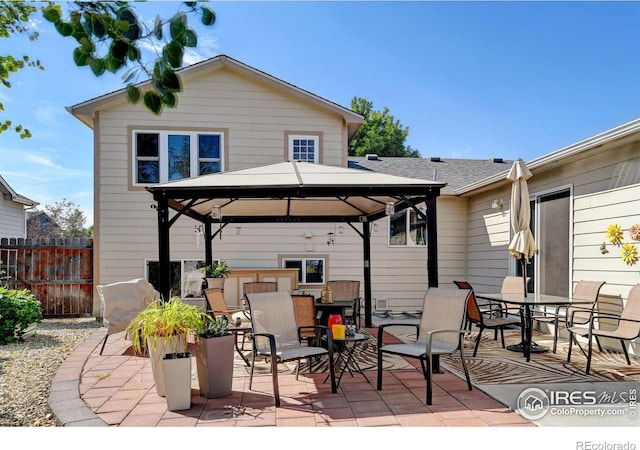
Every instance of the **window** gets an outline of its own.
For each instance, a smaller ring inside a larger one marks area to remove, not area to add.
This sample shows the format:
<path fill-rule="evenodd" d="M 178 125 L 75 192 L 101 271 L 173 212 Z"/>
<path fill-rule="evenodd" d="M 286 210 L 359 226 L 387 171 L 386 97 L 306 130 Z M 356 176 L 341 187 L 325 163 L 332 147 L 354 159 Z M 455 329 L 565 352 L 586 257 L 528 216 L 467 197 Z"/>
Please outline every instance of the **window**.
<path fill-rule="evenodd" d="M 219 133 L 153 131 L 133 131 L 133 149 L 134 157 L 133 178 L 136 184 L 151 184 L 177 180 L 207 174 L 221 172 L 222 168 L 223 143 L 224 135 Z"/>
<path fill-rule="evenodd" d="M 204 276 L 199 270 L 206 265 L 204 261 L 198 260 L 182 260 L 178 261 L 171 261 L 171 281 L 170 296 L 177 296 L 181 298 L 198 298 L 202 297 L 202 292 Z M 159 261 L 146 260 L 147 278 L 157 291 L 159 288 Z"/>
<path fill-rule="evenodd" d="M 300 161 L 314 163 L 318 163 L 319 140 L 319 136 L 305 135 L 289 135 L 289 160 L 294 161 Z"/>
<path fill-rule="evenodd" d="M 298 283 L 304 285 L 325 285 L 325 275 L 326 267 L 324 258 L 283 258 L 282 263 L 283 268 L 288 268 L 299 269 Z"/>
<path fill-rule="evenodd" d="M 426 221 L 424 217 L 420 217 L 414 210 L 410 208 L 396 213 L 389 217 L 389 246 L 426 246 Z M 425 210 L 421 209 L 421 211 L 424 215 Z"/>

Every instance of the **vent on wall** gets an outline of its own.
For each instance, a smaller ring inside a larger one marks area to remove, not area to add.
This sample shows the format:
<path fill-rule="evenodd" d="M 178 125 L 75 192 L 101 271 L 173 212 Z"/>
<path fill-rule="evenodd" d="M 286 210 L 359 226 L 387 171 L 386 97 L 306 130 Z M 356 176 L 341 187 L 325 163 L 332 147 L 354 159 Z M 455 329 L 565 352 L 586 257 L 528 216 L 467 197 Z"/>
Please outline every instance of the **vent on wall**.
<path fill-rule="evenodd" d="M 375 304 L 376 310 L 387 310 L 388 308 L 388 303 L 387 299 L 376 299 L 376 306 Z"/>

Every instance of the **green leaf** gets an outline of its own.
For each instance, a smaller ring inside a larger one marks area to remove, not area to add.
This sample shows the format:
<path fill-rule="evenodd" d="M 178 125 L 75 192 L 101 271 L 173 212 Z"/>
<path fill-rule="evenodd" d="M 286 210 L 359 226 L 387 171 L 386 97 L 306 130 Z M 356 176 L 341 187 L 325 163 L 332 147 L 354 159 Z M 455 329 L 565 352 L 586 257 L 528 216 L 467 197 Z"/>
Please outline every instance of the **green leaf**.
<path fill-rule="evenodd" d="M 137 61 L 141 56 L 139 49 L 134 45 L 130 44 L 128 49 L 127 58 L 131 61 Z"/>
<path fill-rule="evenodd" d="M 163 36 L 161 19 L 159 15 L 157 15 L 155 19 L 154 28 L 153 32 L 155 36 L 158 40 L 161 40 Z"/>
<path fill-rule="evenodd" d="M 87 37 L 83 37 L 79 42 L 83 51 L 88 54 L 92 53 L 95 49 L 95 47 L 92 41 Z"/>
<path fill-rule="evenodd" d="M 99 58 L 95 58 L 90 56 L 91 57 L 88 57 L 87 61 L 90 67 L 94 74 L 94 75 L 99 76 L 103 74 L 105 70 L 105 66 L 103 60 Z"/>
<path fill-rule="evenodd" d="M 177 103 L 177 99 L 175 95 L 171 92 L 166 92 L 162 98 L 164 105 L 170 108 L 174 108 L 175 107 Z"/>
<path fill-rule="evenodd" d="M 85 50 L 80 47 L 76 47 L 73 52 L 73 56 L 74 62 L 78 67 L 86 66 L 88 63 L 89 54 L 84 51 Z"/>
<path fill-rule="evenodd" d="M 103 38 L 106 32 L 105 26 L 100 17 L 94 16 L 92 16 L 91 21 L 93 30 L 93 34 L 100 39 Z"/>
<path fill-rule="evenodd" d="M 138 39 L 140 36 L 140 29 L 138 25 L 138 19 L 134 12 L 131 9 L 127 8 L 119 11 L 118 16 L 119 19 L 127 22 L 129 26 L 128 26 L 127 30 L 123 32 L 124 37 L 132 41 Z"/>
<path fill-rule="evenodd" d="M 141 97 L 141 93 L 140 89 L 135 86 L 131 85 L 127 87 L 127 95 L 128 99 L 131 103 L 136 104 L 138 103 Z"/>
<path fill-rule="evenodd" d="M 112 73 L 115 73 L 124 65 L 123 60 L 115 58 L 115 57 L 110 54 L 109 53 L 104 60 L 106 70 L 107 70 Z"/>
<path fill-rule="evenodd" d="M 143 97 L 143 101 L 146 107 L 152 112 L 157 115 L 159 115 L 162 109 L 162 100 L 160 96 L 156 93 L 152 91 L 145 92 Z"/>
<path fill-rule="evenodd" d="M 170 20 L 170 35 L 172 39 L 180 42 L 184 39 L 184 35 L 186 30 L 187 18 L 185 12 L 179 12 L 173 16 Z"/>
<path fill-rule="evenodd" d="M 126 41 L 116 40 L 111 44 L 109 52 L 111 56 L 118 60 L 123 61 L 129 51 L 129 47 Z"/>
<path fill-rule="evenodd" d="M 59 21 L 55 23 L 55 27 L 58 32 L 63 36 L 66 37 L 70 36 L 73 32 L 73 27 L 68 23 L 60 21 Z"/>
<path fill-rule="evenodd" d="M 211 9 L 207 7 L 202 7 L 202 12 L 201 21 L 204 25 L 209 26 L 214 24 L 216 19 L 215 12 Z"/>
<path fill-rule="evenodd" d="M 55 23 L 59 21 L 61 17 L 61 13 L 59 7 L 54 6 L 56 5 L 52 5 L 47 7 L 43 10 L 43 17 L 47 20 L 53 23 Z"/>
<path fill-rule="evenodd" d="M 163 48 L 163 58 L 168 64 L 170 66 L 174 68 L 179 68 L 182 66 L 183 56 L 183 48 L 177 41 L 172 41 Z"/>
<path fill-rule="evenodd" d="M 190 47 L 194 48 L 197 47 L 197 36 L 194 30 L 190 28 L 186 30 L 184 46 L 186 47 Z"/>
<path fill-rule="evenodd" d="M 163 76 L 161 82 L 165 89 L 169 91 L 178 92 L 181 90 L 181 84 L 180 79 L 177 74 L 173 71 L 167 71 Z"/>

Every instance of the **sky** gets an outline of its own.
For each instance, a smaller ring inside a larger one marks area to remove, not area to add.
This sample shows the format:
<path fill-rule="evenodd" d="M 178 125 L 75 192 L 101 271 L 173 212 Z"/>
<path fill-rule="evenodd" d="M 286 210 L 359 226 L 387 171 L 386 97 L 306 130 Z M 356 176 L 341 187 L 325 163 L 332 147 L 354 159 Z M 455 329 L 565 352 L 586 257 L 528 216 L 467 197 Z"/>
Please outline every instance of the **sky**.
<path fill-rule="evenodd" d="M 640 117 L 640 1 L 613 2 L 435 1 L 277 2 L 209 2 L 216 13 L 216 25 L 205 28 L 190 18 L 198 36 L 198 48 L 186 54 L 187 65 L 222 53 L 347 108 L 353 97 L 371 100 L 376 111 L 385 109 L 410 132 L 405 143 L 426 157 L 487 159 L 492 157 L 534 159 L 636 119 Z M 42 62 L 46 70 L 25 69 L 10 77 L 11 89 L 0 87 L 0 102 L 5 105 L 0 119 L 22 124 L 31 130 L 33 138 L 20 140 L 13 131 L 0 134 L 0 174 L 16 192 L 39 203 L 40 210 L 65 199 L 76 204 L 85 214 L 87 227 L 93 223 L 93 132 L 70 114 L 65 108 L 124 87 L 120 73 L 95 78 L 89 69 L 76 67 L 71 56 L 76 41 L 59 36 L 50 23 L 35 15 L 30 26 L 41 35 L 34 43 L 17 34 L 0 42 L 0 54 L 27 55 Z M 166 19 L 177 11 L 181 2 L 151 1 L 134 5 L 139 18 L 152 22 L 156 14 Z"/>

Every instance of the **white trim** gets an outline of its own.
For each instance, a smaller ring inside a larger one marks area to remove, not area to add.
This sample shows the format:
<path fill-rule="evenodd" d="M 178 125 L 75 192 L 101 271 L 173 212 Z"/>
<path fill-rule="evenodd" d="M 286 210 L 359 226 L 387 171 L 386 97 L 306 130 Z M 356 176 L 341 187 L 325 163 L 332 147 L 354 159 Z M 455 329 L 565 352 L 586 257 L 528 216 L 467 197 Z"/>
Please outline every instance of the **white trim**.
<path fill-rule="evenodd" d="M 190 137 L 190 178 L 199 176 L 199 162 L 202 160 L 209 161 L 209 158 L 203 159 L 199 158 L 198 137 L 201 135 L 220 136 L 220 155 L 219 159 L 220 169 L 220 174 L 224 169 L 224 145 L 225 133 L 221 131 L 212 131 L 168 130 L 164 130 L 137 128 L 131 130 L 131 134 L 132 186 L 152 186 L 161 183 L 165 183 L 169 181 L 177 181 L 168 179 L 169 173 L 168 142 L 169 136 L 173 135 L 186 136 Z M 158 134 L 158 157 L 137 157 L 137 134 Z M 157 159 L 159 162 L 159 174 L 160 180 L 156 183 L 140 183 L 137 181 L 138 177 L 138 161 L 152 161 Z"/>

